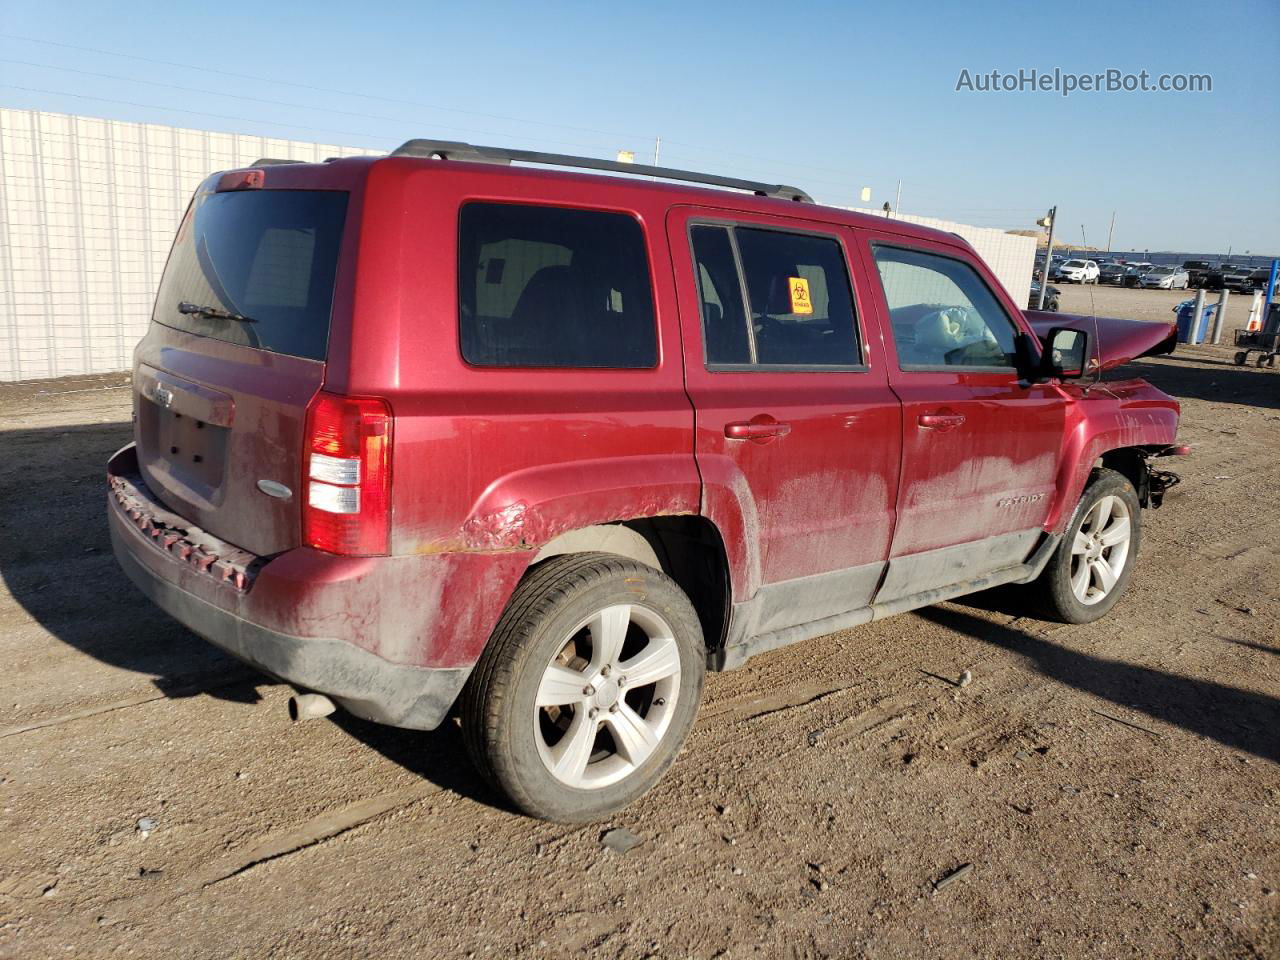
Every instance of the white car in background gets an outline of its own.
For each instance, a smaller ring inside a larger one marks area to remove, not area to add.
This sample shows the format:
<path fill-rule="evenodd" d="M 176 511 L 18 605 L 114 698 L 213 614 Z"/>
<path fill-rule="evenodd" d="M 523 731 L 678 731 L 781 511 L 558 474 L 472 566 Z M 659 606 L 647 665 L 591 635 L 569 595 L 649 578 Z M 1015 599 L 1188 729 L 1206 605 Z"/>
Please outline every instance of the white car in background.
<path fill-rule="evenodd" d="M 1059 276 L 1063 281 L 1083 284 L 1088 283 L 1097 283 L 1100 273 L 1100 269 L 1095 261 L 1089 260 L 1071 259 L 1062 264 L 1059 271 Z"/>
<path fill-rule="evenodd" d="M 1189 273 L 1180 267 L 1170 266 L 1157 266 L 1144 273 L 1140 279 L 1140 285 L 1144 288 L 1174 289 L 1183 290 L 1188 288 L 1190 280 Z"/>

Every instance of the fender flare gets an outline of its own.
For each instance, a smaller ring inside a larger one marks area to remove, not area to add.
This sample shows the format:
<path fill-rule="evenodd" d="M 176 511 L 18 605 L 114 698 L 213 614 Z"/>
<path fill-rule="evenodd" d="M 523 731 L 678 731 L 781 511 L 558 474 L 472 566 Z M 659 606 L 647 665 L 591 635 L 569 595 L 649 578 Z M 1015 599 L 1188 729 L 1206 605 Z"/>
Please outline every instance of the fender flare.
<path fill-rule="evenodd" d="M 719 529 L 724 546 L 730 577 L 730 588 L 734 602 L 750 600 L 762 584 L 761 525 L 755 497 L 746 476 L 734 461 L 727 456 L 703 455 L 698 460 L 703 480 L 701 513 Z"/>
<path fill-rule="evenodd" d="M 1068 429 L 1056 482 L 1059 498 L 1045 521 L 1045 529 L 1051 533 L 1062 533 L 1095 465 L 1104 454 L 1117 450 L 1170 445 L 1175 441 L 1179 415 L 1177 402 L 1165 397 L 1166 403 L 1152 402 L 1127 403 L 1119 399 L 1108 405 L 1093 406 L 1088 402 L 1076 406 L 1086 406 Z M 1164 397 L 1144 382 L 1143 387 Z"/>
<path fill-rule="evenodd" d="M 542 550 L 561 536 L 585 529 L 645 517 L 698 514 L 701 483 L 691 454 L 665 454 L 578 461 L 534 467 L 512 473 L 493 481 L 477 500 L 461 529 L 462 546 L 468 550 Z"/>

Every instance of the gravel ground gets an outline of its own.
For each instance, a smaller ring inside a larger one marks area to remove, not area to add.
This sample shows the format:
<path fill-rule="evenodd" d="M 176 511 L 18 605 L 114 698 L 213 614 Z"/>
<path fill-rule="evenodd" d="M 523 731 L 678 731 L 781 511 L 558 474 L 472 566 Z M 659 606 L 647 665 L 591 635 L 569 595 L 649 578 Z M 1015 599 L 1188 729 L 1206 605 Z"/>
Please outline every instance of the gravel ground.
<path fill-rule="evenodd" d="M 1231 367 L 1229 350 L 1198 347 L 1131 367 L 1184 401 L 1184 438 L 1196 448 L 1163 510 L 1149 513 L 1142 557 L 1128 597 L 1103 622 L 1073 628 L 1035 620 L 1010 591 L 937 606 L 761 656 L 737 673 L 709 676 L 706 700 L 686 751 L 657 789 L 611 822 L 569 830 L 509 813 L 470 771 L 455 727 L 418 735 L 341 717 L 289 726 L 285 690 L 225 658 L 151 608 L 115 568 L 104 525 L 103 461 L 129 438 L 128 391 L 120 377 L 0 387 L 0 664 L 0 957 L 749 957 L 1280 957 L 1280 514 L 1280 372 Z M 601 847 L 606 828 L 631 829 L 643 842 L 623 855 Z M 1102 289 L 1094 299 L 1144 305 L 1160 295 Z M 963 689 L 951 681 L 967 668 L 974 680 Z"/>
<path fill-rule="evenodd" d="M 1081 285 L 1057 282 L 1050 284 L 1060 290 L 1060 310 L 1065 313 L 1153 320 L 1169 322 L 1173 319 L 1176 306 L 1183 301 L 1196 298 L 1196 291 L 1143 290 L 1102 285 Z M 1225 321 L 1221 341 L 1224 345 L 1232 343 L 1232 330 L 1245 327 L 1253 296 L 1231 293 L 1228 297 Z M 1217 304 L 1220 293 L 1206 292 L 1206 304 Z"/>

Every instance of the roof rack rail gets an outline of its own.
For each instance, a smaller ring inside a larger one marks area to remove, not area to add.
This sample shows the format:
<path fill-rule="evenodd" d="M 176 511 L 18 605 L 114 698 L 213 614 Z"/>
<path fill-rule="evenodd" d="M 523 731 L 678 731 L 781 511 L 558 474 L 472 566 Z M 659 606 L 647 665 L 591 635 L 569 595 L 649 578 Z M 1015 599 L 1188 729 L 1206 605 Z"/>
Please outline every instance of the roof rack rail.
<path fill-rule="evenodd" d="M 266 158 L 260 158 L 248 166 L 255 167 L 302 163 L 303 161 L 288 159 Z"/>
<path fill-rule="evenodd" d="M 771 184 L 659 166 L 603 160 L 586 157 L 475 145 L 461 142 L 424 139 L 411 139 L 390 153 L 391 157 L 414 157 L 505 164 L 515 161 L 655 177 L 739 189 L 763 196 L 812 203 L 812 197 L 796 187 L 779 184 Z"/>

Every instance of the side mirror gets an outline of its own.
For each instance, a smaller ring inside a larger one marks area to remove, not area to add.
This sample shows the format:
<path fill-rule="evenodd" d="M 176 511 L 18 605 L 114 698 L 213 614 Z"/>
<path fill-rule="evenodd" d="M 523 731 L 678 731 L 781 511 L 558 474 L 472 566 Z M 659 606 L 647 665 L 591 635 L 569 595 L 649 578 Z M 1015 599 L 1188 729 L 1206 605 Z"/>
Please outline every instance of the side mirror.
<path fill-rule="evenodd" d="M 1060 327 L 1051 328 L 1046 340 L 1046 346 L 1041 356 L 1041 367 L 1040 372 L 1043 377 L 1066 380 L 1082 378 L 1085 374 L 1088 352 L 1088 334 L 1079 330 Z"/>

